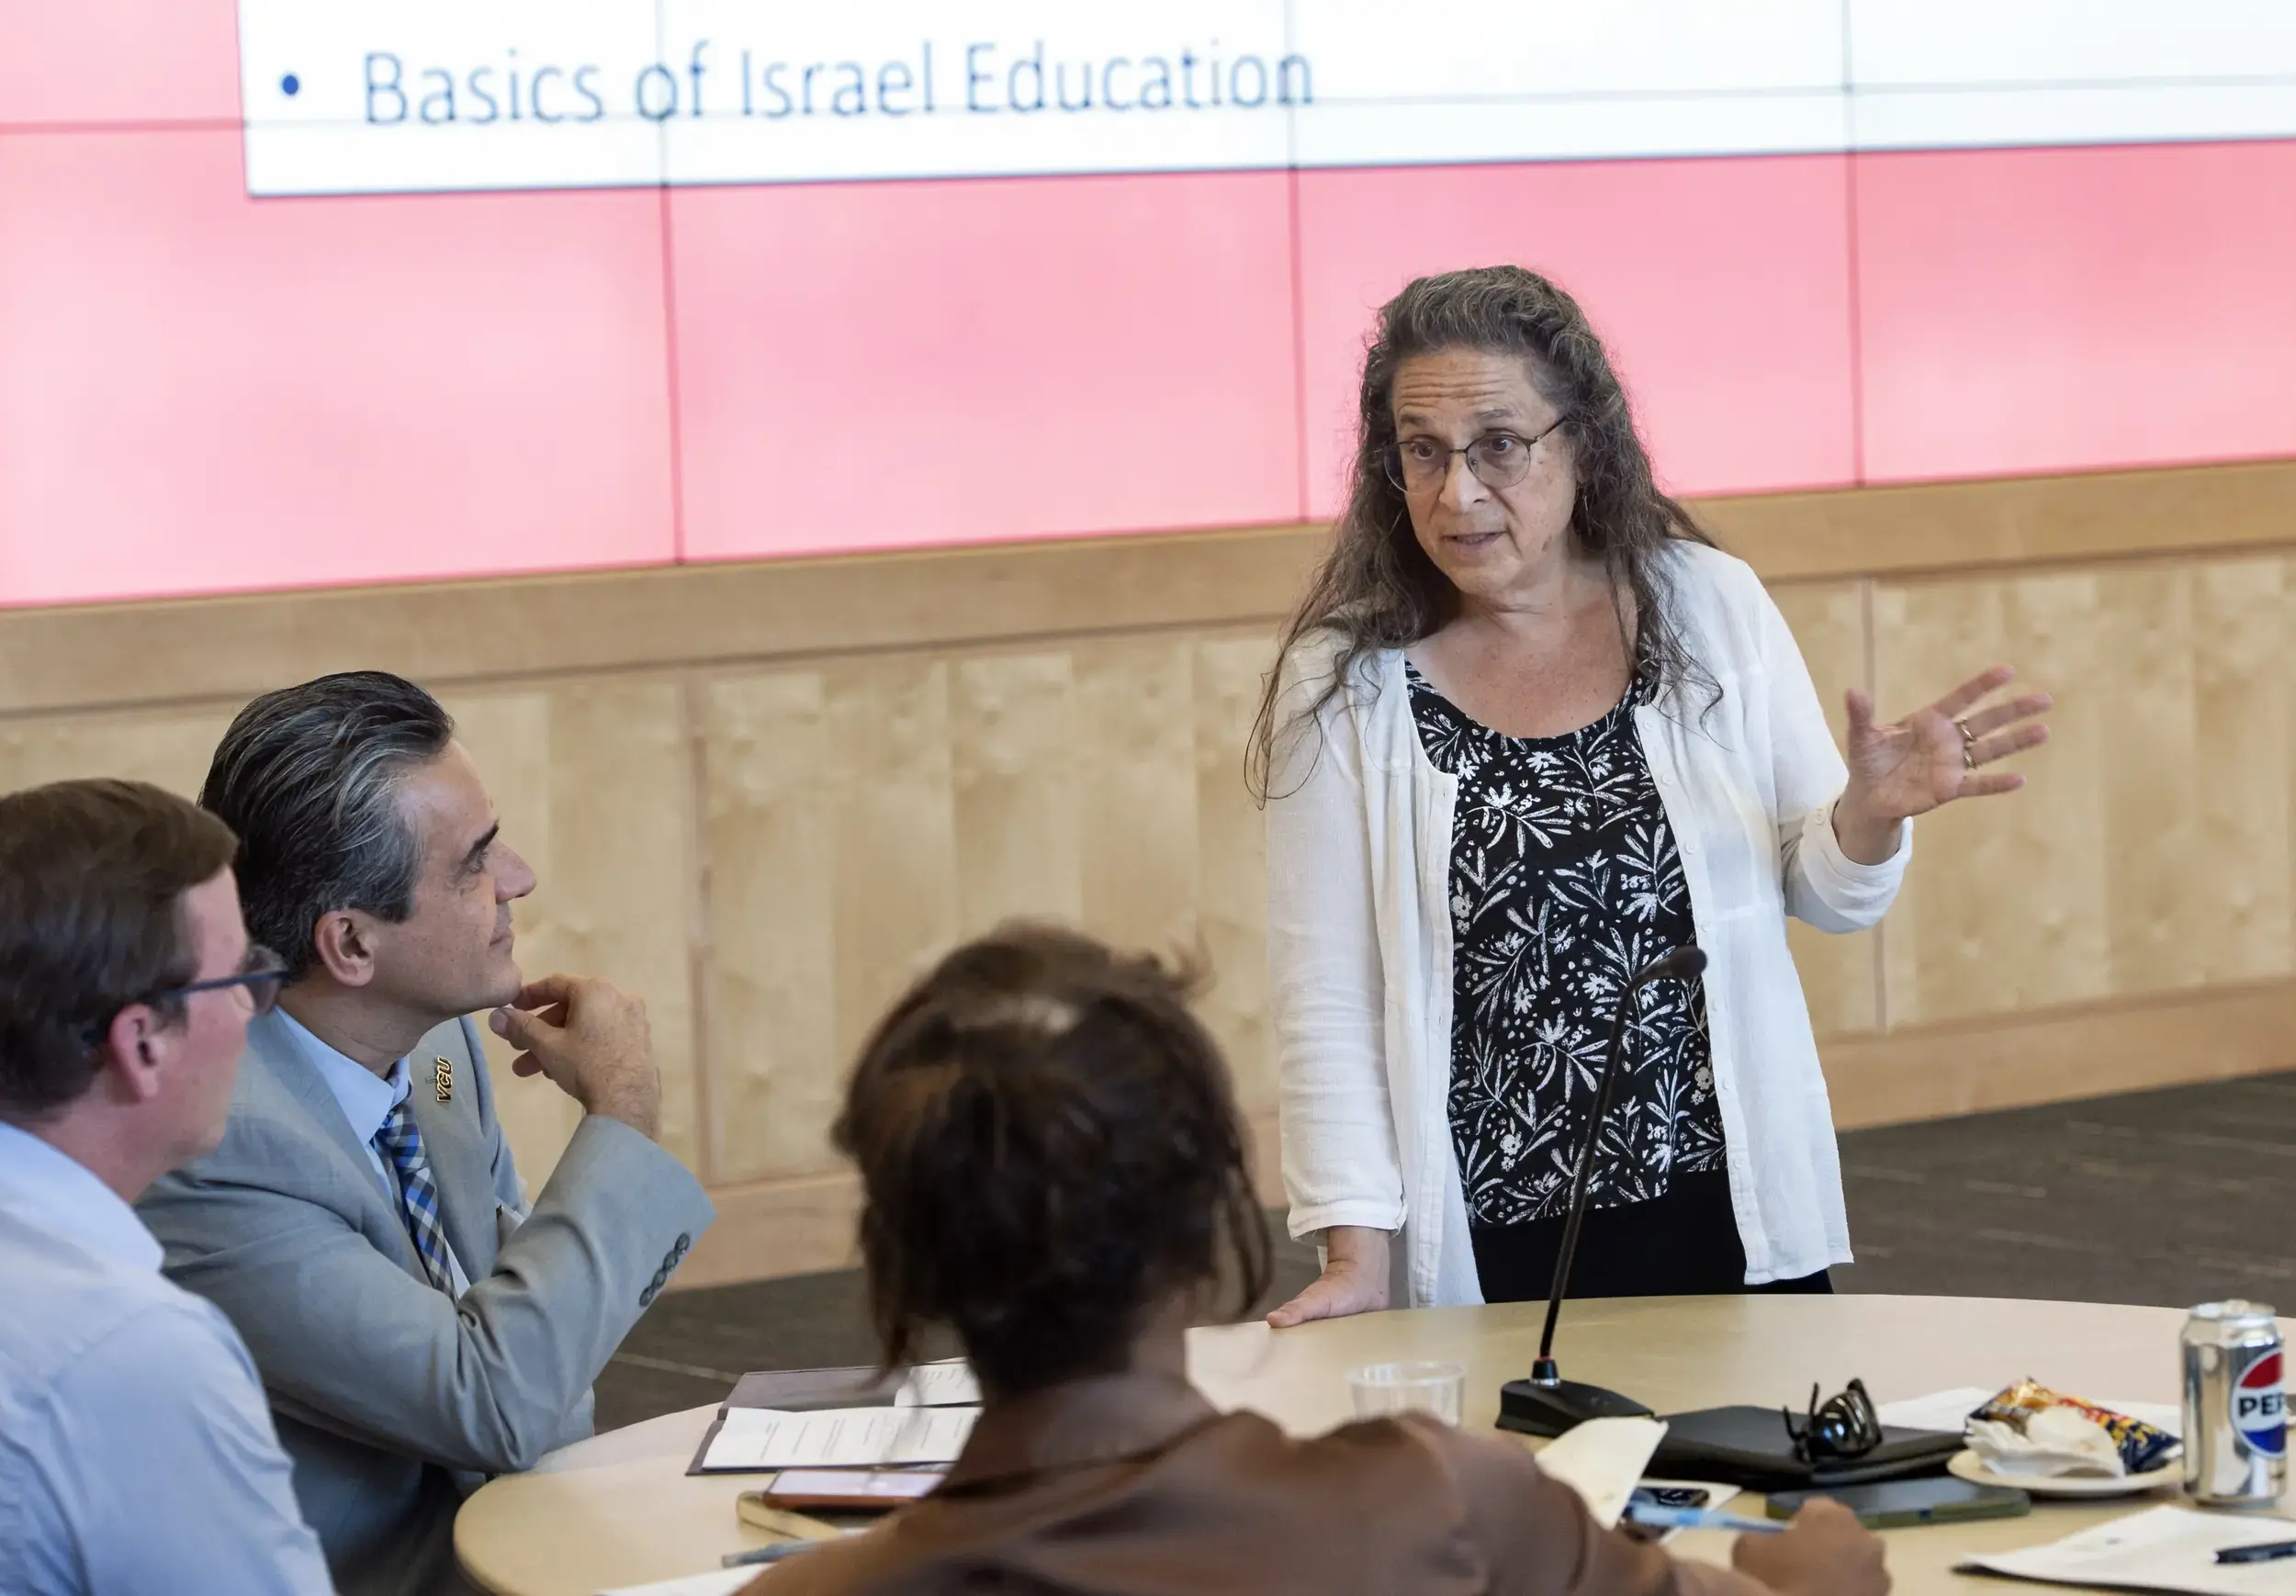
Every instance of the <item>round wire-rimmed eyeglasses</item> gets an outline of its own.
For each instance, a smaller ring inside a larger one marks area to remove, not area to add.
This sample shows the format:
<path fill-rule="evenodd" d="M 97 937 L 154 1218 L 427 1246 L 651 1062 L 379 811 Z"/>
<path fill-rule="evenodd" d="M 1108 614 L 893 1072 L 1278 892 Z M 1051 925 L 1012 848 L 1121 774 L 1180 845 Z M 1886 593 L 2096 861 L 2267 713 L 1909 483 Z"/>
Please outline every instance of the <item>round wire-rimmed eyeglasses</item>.
<path fill-rule="evenodd" d="M 1438 488 L 1448 476 L 1452 458 L 1464 455 L 1471 474 L 1487 488 L 1503 489 L 1519 484 L 1528 473 L 1535 448 L 1569 418 L 1560 415 L 1536 433 L 1527 436 L 1502 430 L 1485 433 L 1463 447 L 1446 449 L 1433 439 L 1419 437 L 1390 444 L 1380 452 L 1386 474 L 1393 485 L 1407 493 L 1421 493 Z"/>

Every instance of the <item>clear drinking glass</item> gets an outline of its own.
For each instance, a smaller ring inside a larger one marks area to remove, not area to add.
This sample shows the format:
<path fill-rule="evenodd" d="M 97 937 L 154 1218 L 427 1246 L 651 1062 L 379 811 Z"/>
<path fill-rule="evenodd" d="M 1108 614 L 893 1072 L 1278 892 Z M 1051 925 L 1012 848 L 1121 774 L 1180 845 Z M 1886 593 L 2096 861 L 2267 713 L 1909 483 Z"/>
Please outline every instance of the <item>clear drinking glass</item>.
<path fill-rule="evenodd" d="M 1438 1362 L 1390 1362 L 1372 1365 L 1351 1372 L 1348 1378 L 1356 1416 L 1367 1418 L 1406 1412 L 1425 1412 L 1456 1428 L 1461 1422 L 1465 1372 L 1460 1365 Z"/>

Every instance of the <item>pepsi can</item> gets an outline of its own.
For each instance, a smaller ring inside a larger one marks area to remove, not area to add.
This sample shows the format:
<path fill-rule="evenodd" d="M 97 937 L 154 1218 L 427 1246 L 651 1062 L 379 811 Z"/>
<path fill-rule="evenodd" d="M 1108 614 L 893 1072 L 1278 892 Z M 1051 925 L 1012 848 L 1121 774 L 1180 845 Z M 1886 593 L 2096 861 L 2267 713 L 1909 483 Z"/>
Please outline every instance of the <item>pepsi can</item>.
<path fill-rule="evenodd" d="M 2238 1299 L 2193 1308 L 2182 1332 L 2184 1477 L 2187 1492 L 2202 1506 L 2268 1507 L 2276 1504 L 2285 1489 L 2287 1476 L 2287 1415 L 2282 1374 L 2283 1342 L 2272 1308 Z"/>

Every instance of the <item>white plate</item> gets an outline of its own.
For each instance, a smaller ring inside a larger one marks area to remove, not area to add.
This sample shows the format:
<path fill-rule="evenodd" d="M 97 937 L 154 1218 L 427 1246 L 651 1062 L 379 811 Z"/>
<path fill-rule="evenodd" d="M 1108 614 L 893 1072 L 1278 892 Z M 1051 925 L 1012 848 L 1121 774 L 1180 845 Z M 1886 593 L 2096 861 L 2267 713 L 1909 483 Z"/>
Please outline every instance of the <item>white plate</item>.
<path fill-rule="evenodd" d="M 2177 1458 L 2142 1474 L 2120 1477 L 2065 1477 L 2044 1478 L 2003 1475 L 1993 1472 L 1975 1452 L 1966 1448 L 1952 1456 L 1947 1467 L 1952 1475 L 1974 1483 L 2020 1489 L 2036 1497 L 2098 1498 L 2134 1494 L 2181 1482 L 2181 1461 Z"/>

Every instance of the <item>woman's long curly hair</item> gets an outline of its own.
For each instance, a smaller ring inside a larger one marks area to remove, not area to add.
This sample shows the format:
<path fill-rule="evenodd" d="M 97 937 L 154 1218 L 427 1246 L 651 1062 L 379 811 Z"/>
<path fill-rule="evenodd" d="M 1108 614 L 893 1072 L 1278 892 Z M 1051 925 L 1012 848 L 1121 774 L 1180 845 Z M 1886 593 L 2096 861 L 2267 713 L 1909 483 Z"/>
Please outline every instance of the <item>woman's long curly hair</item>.
<path fill-rule="evenodd" d="M 1398 367 L 1414 357 L 1457 349 L 1521 356 L 1536 390 L 1560 412 L 1579 485 L 1569 530 L 1582 549 L 1604 561 L 1623 631 L 1627 633 L 1630 593 L 1633 637 L 1666 688 L 1715 690 L 1711 676 L 1685 647 L 1672 620 L 1660 552 L 1672 541 L 1712 544 L 1682 504 L 1658 489 L 1626 394 L 1580 305 L 1564 290 L 1527 268 L 1501 264 L 1416 279 L 1382 308 L 1361 375 L 1357 442 L 1347 504 L 1335 526 L 1333 545 L 1283 634 L 1277 669 L 1269 674 L 1253 731 L 1248 774 L 1255 795 L 1266 802 L 1277 763 L 1276 744 L 1292 725 L 1317 715 L 1369 651 L 1406 646 L 1436 632 L 1457 614 L 1458 592 L 1423 550 L 1413 532 L 1404 495 L 1386 473 L 1386 457 L 1398 440 L 1390 397 Z M 1308 635 L 1328 629 L 1342 640 L 1331 676 L 1312 702 L 1277 722 L 1284 661 Z"/>

